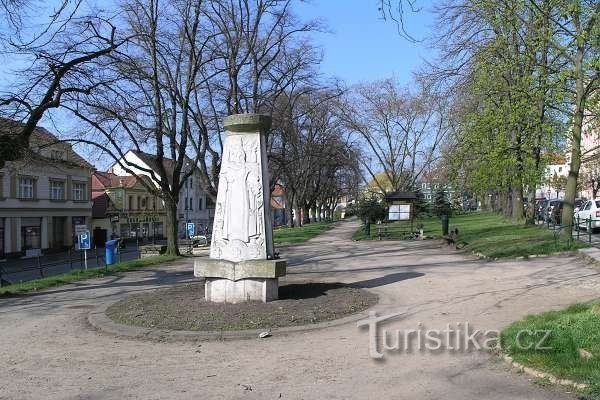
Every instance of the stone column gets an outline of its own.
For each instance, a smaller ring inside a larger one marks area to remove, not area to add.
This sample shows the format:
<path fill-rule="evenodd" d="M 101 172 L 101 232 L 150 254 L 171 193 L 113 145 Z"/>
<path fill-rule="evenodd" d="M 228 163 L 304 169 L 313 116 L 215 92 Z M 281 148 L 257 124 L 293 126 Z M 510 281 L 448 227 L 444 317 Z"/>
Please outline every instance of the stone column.
<path fill-rule="evenodd" d="M 210 257 L 196 260 L 194 268 L 194 276 L 205 278 L 205 297 L 207 301 L 236 303 L 243 301 L 256 300 L 265 302 L 278 299 L 278 277 L 285 275 L 286 262 L 274 259 L 273 235 L 265 134 L 270 127 L 271 120 L 270 116 L 255 114 L 237 114 L 225 118 L 224 125 L 226 137 L 224 142 L 210 253 Z"/>

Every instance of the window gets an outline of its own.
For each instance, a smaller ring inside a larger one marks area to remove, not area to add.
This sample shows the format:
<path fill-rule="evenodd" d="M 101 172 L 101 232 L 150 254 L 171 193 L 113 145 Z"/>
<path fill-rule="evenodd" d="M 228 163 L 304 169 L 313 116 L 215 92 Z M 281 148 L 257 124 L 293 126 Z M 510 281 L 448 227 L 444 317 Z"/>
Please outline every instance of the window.
<path fill-rule="evenodd" d="M 561 173 L 563 168 L 561 167 L 559 167 L 558 170 L 559 173 Z"/>
<path fill-rule="evenodd" d="M 65 198 L 65 185 L 64 181 L 52 181 L 51 179 L 50 184 L 50 199 L 53 200 L 64 200 Z"/>
<path fill-rule="evenodd" d="M 140 210 L 142 209 L 141 204 L 141 199 L 138 195 L 137 200 L 137 209 Z"/>
<path fill-rule="evenodd" d="M 34 188 L 35 182 L 33 178 L 27 177 L 21 177 L 19 180 L 19 185 L 18 194 L 20 199 L 34 199 Z"/>
<path fill-rule="evenodd" d="M 156 200 L 154 197 L 152 200 L 152 209 L 155 210 L 156 210 Z"/>
<path fill-rule="evenodd" d="M 87 200 L 86 191 L 87 184 L 85 183 L 76 182 L 74 183 L 73 184 L 73 200 L 76 201 L 83 201 Z"/>
<path fill-rule="evenodd" d="M 188 210 L 188 199 L 187 197 L 184 199 L 185 203 L 184 209 L 187 210 Z"/>
<path fill-rule="evenodd" d="M 128 199 L 128 209 L 131 210 L 133 209 L 133 196 L 129 196 Z"/>
<path fill-rule="evenodd" d="M 192 189 L 193 187 L 193 179 L 191 178 L 189 178 L 189 188 Z"/>
<path fill-rule="evenodd" d="M 198 210 L 202 210 L 202 198 L 199 198 L 198 201 Z"/>
<path fill-rule="evenodd" d="M 50 154 L 50 158 L 54 160 L 63 160 L 64 158 L 64 152 L 59 150 L 51 150 Z"/>

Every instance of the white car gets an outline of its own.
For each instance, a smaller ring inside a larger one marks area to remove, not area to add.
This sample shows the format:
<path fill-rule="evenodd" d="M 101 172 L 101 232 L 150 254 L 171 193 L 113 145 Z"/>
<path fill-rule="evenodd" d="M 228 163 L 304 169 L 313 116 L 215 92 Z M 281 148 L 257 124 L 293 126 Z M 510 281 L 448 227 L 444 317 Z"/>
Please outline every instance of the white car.
<path fill-rule="evenodd" d="M 581 205 L 580 209 L 574 214 L 575 222 L 579 227 L 583 228 L 587 228 L 588 224 L 588 219 L 592 218 L 591 219 L 591 226 L 592 230 L 600 228 L 600 199 L 596 199 L 590 200 Z"/>

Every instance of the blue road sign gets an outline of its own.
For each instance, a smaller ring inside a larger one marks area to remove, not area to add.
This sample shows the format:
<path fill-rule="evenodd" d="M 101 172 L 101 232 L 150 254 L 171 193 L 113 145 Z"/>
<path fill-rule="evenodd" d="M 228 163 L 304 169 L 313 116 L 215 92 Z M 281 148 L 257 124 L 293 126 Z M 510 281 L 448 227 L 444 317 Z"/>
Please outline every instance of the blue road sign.
<path fill-rule="evenodd" d="M 188 238 L 195 236 L 195 224 L 193 223 L 187 223 L 186 225 L 186 229 Z"/>
<path fill-rule="evenodd" d="M 90 232 L 89 231 L 85 231 L 85 232 L 80 233 L 78 238 L 79 248 L 81 250 L 87 250 L 91 248 L 90 236 Z"/>

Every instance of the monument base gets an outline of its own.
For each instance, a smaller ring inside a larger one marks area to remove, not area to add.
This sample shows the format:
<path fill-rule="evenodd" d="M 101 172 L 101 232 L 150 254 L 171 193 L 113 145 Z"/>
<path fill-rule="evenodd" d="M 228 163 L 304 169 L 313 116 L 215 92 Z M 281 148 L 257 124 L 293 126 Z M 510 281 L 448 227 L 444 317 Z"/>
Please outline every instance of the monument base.
<path fill-rule="evenodd" d="M 258 301 L 267 302 L 277 300 L 278 296 L 278 278 L 262 279 L 257 278 L 253 279 L 243 279 L 236 281 L 223 278 L 206 278 L 205 283 L 205 301 L 216 302 L 237 303 L 247 301 Z"/>
<path fill-rule="evenodd" d="M 286 262 L 282 260 L 251 260 L 236 262 L 202 258 L 194 261 L 194 275 L 205 279 L 205 300 L 213 302 L 219 302 L 236 303 L 246 301 L 258 301 L 266 302 L 278 299 L 278 278 L 286 274 Z"/>

